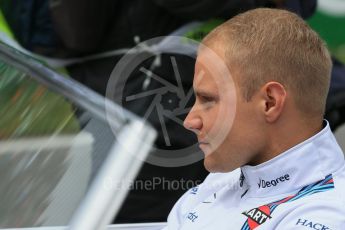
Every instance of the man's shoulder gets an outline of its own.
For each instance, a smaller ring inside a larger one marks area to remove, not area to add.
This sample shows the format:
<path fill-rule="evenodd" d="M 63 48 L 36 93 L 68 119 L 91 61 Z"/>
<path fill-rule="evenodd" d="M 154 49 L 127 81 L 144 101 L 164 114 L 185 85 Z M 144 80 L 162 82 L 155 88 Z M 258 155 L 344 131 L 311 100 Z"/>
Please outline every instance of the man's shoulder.
<path fill-rule="evenodd" d="M 299 195 L 304 197 L 301 199 L 297 199 L 293 202 L 286 203 L 277 209 L 273 216 L 272 214 L 272 219 L 276 219 L 275 223 L 278 223 L 274 228 L 281 229 L 304 229 L 309 227 L 316 229 L 343 229 L 343 225 L 345 224 L 345 169 L 341 169 L 332 175 L 332 183 L 325 185 L 327 187 L 319 187 L 310 194 L 304 196 L 304 193 Z M 331 186 L 328 189 L 327 186 Z"/>
<path fill-rule="evenodd" d="M 340 200 L 328 198 L 328 199 L 316 196 L 315 198 L 320 198 L 308 201 L 310 202 L 304 202 L 303 204 L 297 205 L 290 209 L 287 209 L 282 212 L 277 212 L 278 216 L 275 218 L 272 214 L 272 219 L 274 218 L 277 219 L 275 227 L 277 229 L 306 229 L 304 228 L 322 229 L 326 230 L 327 229 L 343 229 L 343 225 L 345 224 L 345 203 L 342 198 Z"/>
<path fill-rule="evenodd" d="M 336 192 L 344 193 L 345 189 L 345 163 L 343 167 L 342 167 L 336 172 L 332 174 L 334 180 L 334 184 Z"/>
<path fill-rule="evenodd" d="M 345 167 L 342 167 L 341 169 L 334 173 L 330 177 L 330 183 L 326 183 L 322 184 L 320 183 L 315 185 L 311 187 L 313 189 L 306 189 L 298 193 L 296 197 L 298 196 L 304 199 L 296 199 L 296 203 L 292 202 L 290 203 L 295 206 L 294 210 L 303 210 L 306 212 L 315 213 L 319 211 L 323 213 L 329 211 L 331 212 L 335 210 L 339 213 L 343 213 L 345 219 Z"/>

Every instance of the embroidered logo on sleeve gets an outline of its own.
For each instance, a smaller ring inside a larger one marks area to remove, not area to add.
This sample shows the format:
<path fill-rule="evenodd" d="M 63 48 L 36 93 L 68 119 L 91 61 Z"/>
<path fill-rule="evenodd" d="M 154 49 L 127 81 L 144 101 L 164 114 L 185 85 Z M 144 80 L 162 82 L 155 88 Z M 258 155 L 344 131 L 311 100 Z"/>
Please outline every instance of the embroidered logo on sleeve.
<path fill-rule="evenodd" d="M 325 179 L 307 186 L 303 187 L 299 192 L 294 195 L 289 196 L 280 200 L 250 210 L 250 211 L 241 213 L 248 218 L 240 230 L 253 230 L 270 219 L 271 219 L 271 215 L 276 208 L 281 204 L 294 201 L 306 196 L 321 192 L 323 192 L 334 188 L 334 184 L 333 180 L 332 175 L 328 175 Z"/>

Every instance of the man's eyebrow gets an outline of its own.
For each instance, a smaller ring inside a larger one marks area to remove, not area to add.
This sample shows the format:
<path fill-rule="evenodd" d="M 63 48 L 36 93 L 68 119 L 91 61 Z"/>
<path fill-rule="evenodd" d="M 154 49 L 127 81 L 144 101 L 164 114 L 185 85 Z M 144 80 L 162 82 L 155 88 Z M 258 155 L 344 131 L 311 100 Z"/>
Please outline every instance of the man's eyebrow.
<path fill-rule="evenodd" d="M 201 97 L 217 98 L 219 97 L 215 94 L 214 93 L 202 90 L 194 90 L 196 96 Z"/>

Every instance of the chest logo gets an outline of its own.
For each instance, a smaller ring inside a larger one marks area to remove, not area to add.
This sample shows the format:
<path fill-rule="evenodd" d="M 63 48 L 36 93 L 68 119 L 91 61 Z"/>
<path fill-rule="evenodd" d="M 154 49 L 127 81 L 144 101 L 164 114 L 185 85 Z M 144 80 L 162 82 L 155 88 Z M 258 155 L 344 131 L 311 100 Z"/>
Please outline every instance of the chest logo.
<path fill-rule="evenodd" d="M 243 212 L 242 214 L 248 217 L 248 224 L 251 230 L 257 227 L 265 222 L 269 219 L 271 219 L 270 212 L 270 210 L 268 206 L 260 206 L 262 207 L 252 209 L 246 212 Z"/>
<path fill-rule="evenodd" d="M 278 185 L 280 183 L 286 182 L 286 181 L 290 180 L 290 175 L 288 174 L 284 174 L 286 175 L 282 176 L 270 181 L 266 181 L 261 179 L 259 180 L 258 187 L 261 188 L 274 187 Z"/>

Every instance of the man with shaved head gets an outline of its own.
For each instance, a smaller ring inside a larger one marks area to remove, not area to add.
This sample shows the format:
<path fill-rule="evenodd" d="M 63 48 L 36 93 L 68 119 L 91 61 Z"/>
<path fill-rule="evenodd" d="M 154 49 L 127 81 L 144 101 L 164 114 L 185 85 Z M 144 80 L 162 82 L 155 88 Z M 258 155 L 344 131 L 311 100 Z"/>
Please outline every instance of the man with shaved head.
<path fill-rule="evenodd" d="M 184 126 L 197 134 L 200 148 L 205 154 L 204 164 L 207 170 L 211 172 L 201 185 L 190 190 L 176 203 L 169 216 L 167 229 L 241 229 L 245 230 L 258 229 L 343 229 L 345 222 L 345 181 L 344 156 L 331 131 L 327 121 L 323 119 L 332 66 L 329 52 L 320 37 L 298 16 L 288 11 L 262 8 L 249 11 L 233 18 L 218 27 L 205 37 L 200 46 L 196 63 L 193 87 L 196 95 L 196 102 L 185 120 Z"/>

